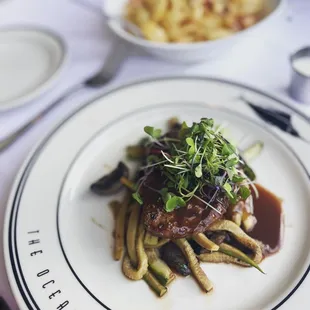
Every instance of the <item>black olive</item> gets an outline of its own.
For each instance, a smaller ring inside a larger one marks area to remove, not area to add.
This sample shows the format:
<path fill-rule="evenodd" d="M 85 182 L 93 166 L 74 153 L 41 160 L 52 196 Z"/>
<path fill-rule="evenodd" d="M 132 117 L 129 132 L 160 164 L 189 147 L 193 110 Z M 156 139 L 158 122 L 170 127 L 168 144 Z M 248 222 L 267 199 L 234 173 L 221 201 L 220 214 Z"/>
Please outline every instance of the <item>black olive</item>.
<path fill-rule="evenodd" d="M 109 195 L 114 194 L 121 190 L 123 188 L 123 184 L 120 181 L 121 177 L 126 177 L 127 179 L 129 175 L 129 171 L 128 167 L 122 162 L 119 162 L 119 163 L 116 169 L 115 169 L 110 173 L 104 176 L 95 182 L 90 186 L 91 191 L 98 195 Z"/>

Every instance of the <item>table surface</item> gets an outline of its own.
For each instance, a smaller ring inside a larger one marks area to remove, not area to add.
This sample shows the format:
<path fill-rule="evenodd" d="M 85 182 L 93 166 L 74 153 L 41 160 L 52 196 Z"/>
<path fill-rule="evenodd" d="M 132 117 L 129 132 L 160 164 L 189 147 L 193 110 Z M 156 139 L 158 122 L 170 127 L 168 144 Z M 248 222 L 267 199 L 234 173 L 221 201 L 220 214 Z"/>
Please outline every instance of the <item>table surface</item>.
<path fill-rule="evenodd" d="M 233 48 L 229 54 L 211 62 L 192 66 L 180 66 L 167 63 L 154 59 L 136 50 L 132 50 L 130 56 L 113 82 L 107 87 L 113 87 L 139 78 L 182 74 L 187 75 L 205 75 L 225 78 L 241 82 L 288 97 L 287 90 L 290 80 L 289 54 L 306 45 L 310 46 L 310 0 L 288 0 L 288 8 L 278 26 L 265 33 L 261 33 L 256 37 L 251 37 Z M 100 0 L 34 0 L 30 1 L 18 0 L 0 1 L 0 29 L 4 26 L 18 25 L 22 27 L 26 25 L 47 27 L 62 35 L 68 46 L 68 61 L 56 85 L 41 97 L 21 108 L 0 114 L 0 139 L 17 127 L 41 109 L 57 98 L 68 88 L 76 84 L 95 73 L 102 65 L 109 50 L 113 38 L 105 26 L 99 11 Z M 7 198 L 16 174 L 32 145 L 68 114 L 90 98 L 96 95 L 97 91 L 85 89 L 66 100 L 46 117 L 19 141 L 6 151 L 0 154 L 0 232 L 2 228 Z M 18 309 L 11 292 L 6 275 L 3 257 L 2 232 L 0 234 L 0 296 L 4 297 L 13 310 Z M 308 277 L 297 291 L 281 309 L 293 309 L 295 300 L 300 299 L 304 301 L 304 307 L 297 310 L 309 309 L 310 301 L 308 297 L 310 286 L 310 277 Z M 295 102 L 291 103 L 300 110 L 310 116 L 310 107 Z M 81 2 L 88 5 L 80 5 Z"/>

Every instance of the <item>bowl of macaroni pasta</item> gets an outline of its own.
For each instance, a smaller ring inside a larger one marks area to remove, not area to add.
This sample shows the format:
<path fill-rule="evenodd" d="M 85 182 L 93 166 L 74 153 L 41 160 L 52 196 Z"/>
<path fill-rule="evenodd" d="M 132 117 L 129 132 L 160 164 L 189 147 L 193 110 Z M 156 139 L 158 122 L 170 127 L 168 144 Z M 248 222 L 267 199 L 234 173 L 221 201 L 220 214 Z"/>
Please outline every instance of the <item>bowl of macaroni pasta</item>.
<path fill-rule="evenodd" d="M 275 21 L 283 10 L 284 0 L 104 0 L 103 5 L 104 14 L 108 17 L 108 24 L 114 33 L 123 39 L 143 49 L 154 56 L 170 61 L 187 64 L 203 62 L 211 59 L 230 49 L 242 39 L 249 35 L 256 35 L 273 27 Z"/>

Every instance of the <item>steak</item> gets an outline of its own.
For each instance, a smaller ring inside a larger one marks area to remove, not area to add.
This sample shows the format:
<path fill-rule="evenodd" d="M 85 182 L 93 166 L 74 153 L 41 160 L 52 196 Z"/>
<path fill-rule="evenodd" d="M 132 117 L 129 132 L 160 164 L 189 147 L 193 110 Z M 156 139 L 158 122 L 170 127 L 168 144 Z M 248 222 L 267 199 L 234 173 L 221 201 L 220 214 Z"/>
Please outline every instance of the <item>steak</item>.
<path fill-rule="evenodd" d="M 217 211 L 214 210 L 196 197 L 191 198 L 186 204 L 186 206 L 178 208 L 171 212 L 166 212 L 164 208 L 164 203 L 158 191 L 164 186 L 165 181 L 159 173 L 152 173 L 141 188 L 140 193 L 143 199 L 143 218 L 146 229 L 151 233 L 162 238 L 173 239 L 183 238 L 206 231 L 209 225 L 223 216 L 229 205 L 229 201 L 225 194 L 219 191 L 215 192 L 214 188 L 205 187 L 204 190 L 206 197 L 201 197 L 212 205 Z M 208 197 L 206 196 L 212 197 L 212 202 Z"/>

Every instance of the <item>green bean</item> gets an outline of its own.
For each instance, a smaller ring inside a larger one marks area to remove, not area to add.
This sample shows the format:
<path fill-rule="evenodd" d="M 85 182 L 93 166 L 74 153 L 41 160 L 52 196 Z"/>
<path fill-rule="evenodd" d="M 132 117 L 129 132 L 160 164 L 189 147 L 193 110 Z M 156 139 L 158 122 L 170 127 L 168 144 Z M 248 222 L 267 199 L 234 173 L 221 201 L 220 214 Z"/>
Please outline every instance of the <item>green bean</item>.
<path fill-rule="evenodd" d="M 199 260 L 204 261 L 202 262 L 221 263 L 230 263 L 240 265 L 245 267 L 249 267 L 251 266 L 257 269 L 261 272 L 264 273 L 258 265 L 249 257 L 238 249 L 224 243 L 223 242 L 220 246 L 219 252 L 211 253 L 207 253 L 201 254 L 198 256 Z"/>
<path fill-rule="evenodd" d="M 262 273 L 264 273 L 262 269 L 251 259 L 245 254 L 238 249 L 231 246 L 227 244 L 223 243 L 224 244 L 221 244 L 219 251 L 225 254 L 236 258 L 248 264 L 257 269 Z"/>
<path fill-rule="evenodd" d="M 160 297 L 167 293 L 167 288 L 160 283 L 152 273 L 148 271 L 144 276 L 143 278 L 155 293 Z"/>
<path fill-rule="evenodd" d="M 164 261 L 160 259 L 155 249 L 150 249 L 145 251 L 148 257 L 148 261 L 150 270 L 154 273 L 157 278 L 158 278 L 159 282 L 165 286 L 169 284 L 175 279 L 175 275 Z"/>

